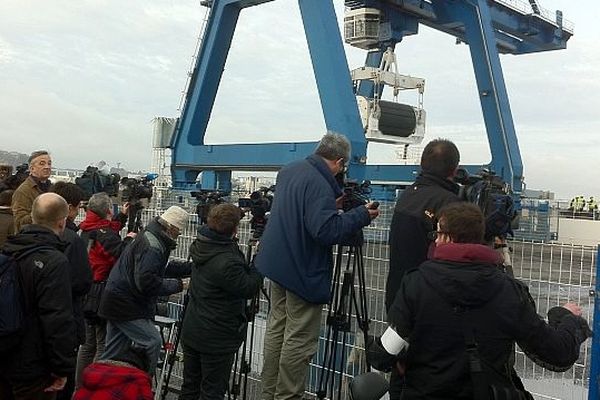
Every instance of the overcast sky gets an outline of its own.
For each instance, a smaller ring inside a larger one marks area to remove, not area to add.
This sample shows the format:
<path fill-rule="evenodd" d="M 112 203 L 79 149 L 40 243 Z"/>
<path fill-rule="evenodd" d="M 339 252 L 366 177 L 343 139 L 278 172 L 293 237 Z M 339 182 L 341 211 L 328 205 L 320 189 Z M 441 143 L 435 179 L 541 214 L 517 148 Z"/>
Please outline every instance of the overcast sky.
<path fill-rule="evenodd" d="M 102 159 L 132 169 L 149 169 L 151 157 L 151 121 L 154 116 L 175 116 L 205 10 L 197 0 L 79 0 L 1 0 L 0 5 L 0 149 L 28 153 L 41 147 L 51 150 L 57 166 L 79 168 Z M 539 2 L 548 9 L 562 9 L 566 18 L 575 22 L 575 36 L 569 41 L 567 50 L 520 56 L 501 56 L 523 160 L 527 185 L 531 188 L 552 190 L 565 199 L 575 194 L 600 195 L 600 42 L 600 5 L 594 0 L 544 0 Z M 323 133 L 324 124 L 297 4 L 295 0 L 279 0 L 243 11 L 206 136 L 209 142 L 317 140 Z M 426 78 L 427 140 L 442 136 L 458 143 L 464 163 L 485 163 L 490 157 L 467 45 L 456 45 L 453 37 L 422 27 L 419 35 L 408 37 L 396 48 L 401 73 Z M 349 47 L 347 53 L 351 69 L 363 64 L 365 52 Z M 391 162 L 391 151 L 371 154 L 369 162 Z M 343 16 L 343 0 L 335 0 L 339 19 Z"/>

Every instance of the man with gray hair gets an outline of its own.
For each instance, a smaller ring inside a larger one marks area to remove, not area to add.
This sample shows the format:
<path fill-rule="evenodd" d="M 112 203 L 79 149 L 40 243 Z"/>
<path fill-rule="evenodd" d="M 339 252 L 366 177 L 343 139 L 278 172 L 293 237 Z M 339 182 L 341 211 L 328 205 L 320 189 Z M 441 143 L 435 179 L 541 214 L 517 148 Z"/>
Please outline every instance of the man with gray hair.
<path fill-rule="evenodd" d="M 81 236 L 85 242 L 88 249 L 87 255 L 91 269 L 93 284 L 87 299 L 86 306 L 84 310 L 85 322 L 85 341 L 79 349 L 76 376 L 76 386 L 81 387 L 84 369 L 93 362 L 99 360 L 104 351 L 106 332 L 106 321 L 97 315 L 99 303 L 111 270 L 124 249 L 133 239 L 137 234 L 129 233 L 125 239 L 121 238 L 120 232 L 127 220 L 128 203 L 124 203 L 119 213 L 114 217 L 112 201 L 108 194 L 101 192 L 92 195 L 88 201 L 85 218 L 80 224 Z"/>
<path fill-rule="evenodd" d="M 183 291 L 183 283 L 181 278 L 190 276 L 193 263 L 174 260 L 169 260 L 170 252 L 177 247 L 176 239 L 185 229 L 190 215 L 179 206 L 172 206 L 148 224 L 124 250 L 109 275 L 97 315 L 108 321 L 106 335 L 106 344 L 102 359 L 113 359 L 129 349 L 133 343 L 146 353 L 148 364 L 148 373 L 154 374 L 157 364 L 161 343 L 161 337 L 153 323 L 158 296 L 166 296 Z"/>
<path fill-rule="evenodd" d="M 3 248 L 3 252 L 17 260 L 18 274 L 21 286 L 25 317 L 18 341 L 8 353 L 0 355 L 0 399 L 54 399 L 57 392 L 63 389 L 68 376 L 73 373 L 75 366 L 75 352 L 76 338 L 71 296 L 70 265 L 63 252 L 66 245 L 58 236 L 64 231 L 69 210 L 67 203 L 62 197 L 54 193 L 44 193 L 32 201 L 32 223 L 24 227 L 17 235 L 9 237 Z"/>
<path fill-rule="evenodd" d="M 282 168 L 277 177 L 276 194 L 269 219 L 256 260 L 257 269 L 271 280 L 271 308 L 267 323 L 264 347 L 263 387 L 262 398 L 266 400 L 279 399 L 300 399 L 303 395 L 308 365 L 317 348 L 322 306 L 330 301 L 330 288 L 333 268 L 332 245 L 340 243 L 345 243 L 371 222 L 379 213 L 371 203 L 341 213 L 338 206 L 343 196 L 342 189 L 334 177 L 344 172 L 345 166 L 350 161 L 350 144 L 346 137 L 338 133 L 328 132 L 321 140 L 314 153 L 305 159 L 294 162 Z"/>
<path fill-rule="evenodd" d="M 49 190 L 51 183 L 49 179 L 51 172 L 52 161 L 48 151 L 44 150 L 33 151 L 28 159 L 29 169 L 29 177 L 15 190 L 12 200 L 12 207 L 14 218 L 15 228 L 15 232 L 19 231 L 23 225 L 32 223 L 31 215 L 32 205 L 35 198 L 41 194 Z"/>

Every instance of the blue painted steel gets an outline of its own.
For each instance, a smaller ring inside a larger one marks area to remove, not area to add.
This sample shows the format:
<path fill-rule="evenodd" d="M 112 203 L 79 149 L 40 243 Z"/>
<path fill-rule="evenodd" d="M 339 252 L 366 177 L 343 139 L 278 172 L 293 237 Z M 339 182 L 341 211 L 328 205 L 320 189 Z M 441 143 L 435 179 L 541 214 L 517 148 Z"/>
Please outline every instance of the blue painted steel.
<path fill-rule="evenodd" d="M 562 29 L 561 22 L 555 23 L 530 15 L 526 15 L 499 3 L 482 0 L 457 0 L 450 2 L 442 0 L 346 0 L 346 5 L 355 8 L 367 6 L 382 9 L 392 32 L 391 39 L 381 43 L 382 48 L 396 43 L 406 35 L 416 34 L 420 23 L 451 34 L 469 43 L 480 95 L 492 156 L 491 168 L 510 182 L 518 192 L 521 187 L 522 165 L 497 50 L 515 54 L 564 48 L 572 33 Z M 314 149 L 314 143 L 294 143 L 204 146 L 204 136 L 239 14 L 241 9 L 273 0 L 214 0 L 203 41 L 193 73 L 189 92 L 173 142 L 172 167 L 174 188 L 186 188 L 192 186 L 199 171 L 243 169 L 276 169 L 293 160 L 304 157 Z M 349 72 L 332 0 L 299 0 L 304 26 L 327 128 L 346 134 L 353 144 L 353 153 L 349 172 L 352 178 L 401 182 L 414 178 L 416 166 L 365 166 L 366 142 L 352 89 Z M 381 51 L 368 54 L 366 65 L 380 65 Z M 371 97 L 374 89 L 372 84 L 363 83 L 357 90 L 359 94 Z M 205 184 L 217 185 L 216 173 L 213 179 L 206 178 Z"/>
<path fill-rule="evenodd" d="M 597 249 L 596 260 L 596 277 L 594 303 L 593 328 L 594 335 L 592 339 L 590 377 L 588 391 L 588 400 L 595 400 L 600 399 L 600 317 L 600 279 L 597 278 L 600 276 L 600 244 Z"/>
<path fill-rule="evenodd" d="M 506 181 L 510 183 L 514 191 L 519 194 L 522 190 L 523 167 L 503 75 L 487 0 L 479 0 L 475 3 L 463 2 L 449 6 L 447 2 L 442 0 L 434 0 L 433 5 L 436 11 L 442 11 L 446 15 L 463 19 L 479 92 L 480 100 L 492 157 L 490 168 Z"/>
<path fill-rule="evenodd" d="M 349 170 L 349 175 L 360 180 L 364 177 L 364 163 L 366 159 L 367 144 L 354 93 L 352 83 L 342 39 L 337 23 L 337 19 L 332 0 L 298 0 L 320 99 L 327 129 L 341 133 L 347 136 L 351 143 L 352 153 Z"/>

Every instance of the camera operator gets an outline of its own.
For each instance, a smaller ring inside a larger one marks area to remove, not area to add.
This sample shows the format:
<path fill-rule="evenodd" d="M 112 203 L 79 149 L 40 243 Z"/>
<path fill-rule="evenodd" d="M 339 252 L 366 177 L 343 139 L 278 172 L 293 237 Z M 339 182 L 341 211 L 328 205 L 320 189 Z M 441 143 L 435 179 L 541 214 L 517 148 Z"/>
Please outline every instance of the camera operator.
<path fill-rule="evenodd" d="M 15 223 L 15 232 L 19 232 L 23 225 L 32 223 L 31 215 L 32 205 L 35 198 L 41 194 L 47 192 L 51 185 L 49 178 L 51 174 L 52 161 L 48 152 L 44 150 L 40 150 L 32 152 L 28 160 L 29 166 L 29 175 L 15 191 L 13 194 L 12 207 Z"/>
<path fill-rule="evenodd" d="M 246 301 L 257 294 L 262 284 L 262 277 L 253 266 L 248 266 L 235 238 L 240 220 L 240 208 L 231 204 L 221 204 L 212 207 L 208 214 L 207 224 L 200 227 L 197 238 L 190 247 L 190 255 L 194 263 L 189 291 L 190 297 L 183 322 L 182 341 L 184 352 L 183 384 L 179 400 L 195 399 L 219 400 L 224 398 L 235 354 L 246 336 L 247 323 L 246 308 Z"/>
<path fill-rule="evenodd" d="M 344 213 L 338 212 L 338 204 L 341 204 L 342 191 L 334 176 L 343 172 L 350 155 L 350 144 L 346 137 L 340 134 L 328 132 L 321 140 L 314 154 L 303 160 L 296 161 L 281 169 L 276 180 L 277 194 L 274 199 L 269 220 L 257 253 L 256 264 L 259 271 L 271 280 L 271 308 L 267 323 L 264 346 L 264 364 L 262 378 L 263 387 L 262 398 L 268 400 L 284 398 L 302 399 L 308 364 L 316 351 L 323 304 L 330 301 L 330 289 L 333 267 L 332 246 L 350 239 L 380 213 L 371 203 L 359 206 Z"/>
<path fill-rule="evenodd" d="M 591 333 L 586 321 L 581 316 L 581 308 L 572 302 L 548 311 L 548 324 L 537 314 L 535 306 L 526 286 L 502 271 L 500 254 L 482 243 L 485 229 L 484 216 L 477 206 L 464 202 L 449 204 L 439 211 L 436 245 L 432 257 L 405 276 L 388 314 L 389 327 L 383 335 L 369 343 L 367 356 L 372 365 L 379 370 L 390 369 L 400 358 L 400 369 L 405 369 L 405 382 L 402 399 L 531 399 L 512 367 L 513 346 L 516 342 L 529 356 L 563 371 L 570 367 L 578 358 L 581 345 Z"/>
<path fill-rule="evenodd" d="M 458 149 L 451 141 L 443 139 L 436 139 L 427 144 L 422 154 L 421 161 L 421 171 L 413 184 L 405 189 L 396 203 L 391 223 L 389 235 L 390 254 L 389 269 L 386 285 L 386 297 L 385 301 L 386 311 L 391 307 L 404 275 L 408 272 L 416 268 L 427 259 L 428 250 L 433 241 L 429 236 L 435 229 L 435 223 L 439 209 L 447 204 L 458 201 L 459 186 L 452 181 L 458 167 L 460 157 Z M 397 371 L 393 369 L 390 382 L 390 400 L 399 400 L 402 389 L 402 379 L 397 375 Z"/>
<path fill-rule="evenodd" d="M 150 361 L 148 372 L 153 375 L 156 369 L 162 338 L 154 325 L 154 318 L 158 296 L 166 296 L 183 291 L 183 283 L 180 277 L 189 276 L 191 272 L 191 263 L 173 260 L 169 261 L 170 252 L 177 247 L 176 239 L 185 228 L 190 215 L 179 206 L 172 206 L 148 224 L 145 230 L 137 234 L 133 242 L 126 247 L 110 273 L 100 304 L 98 315 L 107 320 L 106 346 L 101 359 L 111 359 L 134 343 L 144 348 Z"/>

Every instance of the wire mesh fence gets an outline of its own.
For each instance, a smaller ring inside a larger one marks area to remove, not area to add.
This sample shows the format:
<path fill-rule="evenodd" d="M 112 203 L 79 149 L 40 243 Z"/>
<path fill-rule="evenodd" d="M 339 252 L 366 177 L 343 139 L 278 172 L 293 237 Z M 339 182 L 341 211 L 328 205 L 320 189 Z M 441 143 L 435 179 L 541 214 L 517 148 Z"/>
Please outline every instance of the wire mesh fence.
<path fill-rule="evenodd" d="M 510 242 L 515 276 L 529 285 L 530 291 L 537 305 L 539 314 L 544 316 L 551 307 L 574 301 L 582 306 L 585 318 L 592 323 L 594 304 L 593 290 L 595 285 L 597 264 L 595 247 L 552 243 L 544 243 L 533 240 L 516 239 Z M 384 202 L 380 207 L 382 213 L 372 226 L 364 228 L 365 242 L 363 249 L 366 278 L 366 297 L 370 319 L 369 334 L 380 335 L 386 327 L 384 299 L 385 281 L 387 276 L 389 255 L 388 236 L 393 204 Z M 517 348 L 515 368 L 524 381 L 527 388 L 539 399 L 587 399 L 590 376 L 591 340 L 582 347 L 581 355 L 574 367 L 563 373 L 554 373 L 535 365 Z M 347 384 L 352 377 L 365 371 L 364 342 L 354 320 L 351 331 L 346 337 L 344 344 L 341 339 L 332 343 L 344 357 L 343 365 L 336 364 L 337 371 L 333 374 L 335 385 L 342 388 L 333 397 L 346 398 Z M 267 301 L 262 297 L 254 326 L 255 331 L 253 345 L 249 346 L 247 359 L 252 351 L 247 399 L 256 399 L 260 397 L 260 377 L 263 361 L 263 344 L 268 308 Z M 317 353 L 311 362 L 306 385 L 306 397 L 315 397 L 319 389 L 319 381 L 327 340 L 326 305 L 323 309 L 321 334 Z M 179 238 L 177 249 L 172 253 L 173 257 L 187 259 L 190 245 L 195 238 L 199 224 L 195 213 Z M 176 196 L 169 198 L 163 198 L 159 208 L 154 205 L 144 210 L 142 218 L 145 224 L 173 204 L 179 204 L 193 213 L 195 202 Z M 249 217 L 241 221 L 239 233 L 241 251 L 246 251 L 250 233 Z M 182 382 L 181 356 L 174 367 L 171 385 L 176 388 Z M 170 301 L 170 315 L 176 318 L 180 308 L 181 296 Z"/>

